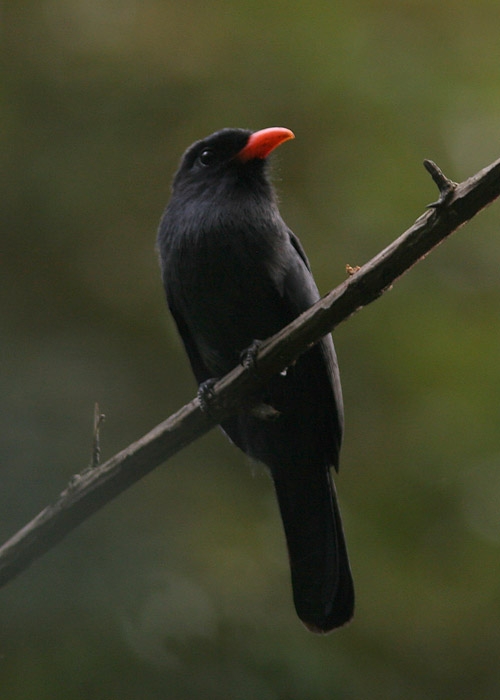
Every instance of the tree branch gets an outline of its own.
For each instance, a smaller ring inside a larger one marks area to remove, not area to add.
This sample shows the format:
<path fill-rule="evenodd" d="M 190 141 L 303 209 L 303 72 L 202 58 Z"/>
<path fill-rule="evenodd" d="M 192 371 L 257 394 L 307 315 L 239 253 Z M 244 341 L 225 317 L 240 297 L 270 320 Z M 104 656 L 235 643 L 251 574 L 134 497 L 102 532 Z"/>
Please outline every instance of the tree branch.
<path fill-rule="evenodd" d="M 255 391 L 278 372 L 284 369 L 313 344 L 354 313 L 380 296 L 402 275 L 447 237 L 500 195 L 500 159 L 461 184 L 454 183 L 444 176 L 434 163 L 426 160 L 425 165 L 440 190 L 440 197 L 408 230 L 360 269 L 350 270 L 351 276 L 290 324 L 260 346 L 255 368 L 238 366 L 214 385 L 209 413 L 202 411 L 197 397 L 136 442 L 130 445 L 100 466 L 92 466 L 74 477 L 55 502 L 48 506 L 0 548 L 0 586 L 8 582 L 83 521 L 119 494 L 188 444 L 207 432 L 219 422 L 250 402 Z"/>

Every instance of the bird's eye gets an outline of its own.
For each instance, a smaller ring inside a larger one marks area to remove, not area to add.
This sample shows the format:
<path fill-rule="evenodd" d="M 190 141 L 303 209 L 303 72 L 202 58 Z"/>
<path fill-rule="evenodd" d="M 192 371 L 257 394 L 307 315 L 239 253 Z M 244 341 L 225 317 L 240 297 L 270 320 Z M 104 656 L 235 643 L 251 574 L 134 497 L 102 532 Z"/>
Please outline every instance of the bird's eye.
<path fill-rule="evenodd" d="M 214 164 L 216 159 L 214 152 L 210 149 L 203 150 L 199 156 L 199 161 L 202 165 L 206 167 L 210 166 Z"/>

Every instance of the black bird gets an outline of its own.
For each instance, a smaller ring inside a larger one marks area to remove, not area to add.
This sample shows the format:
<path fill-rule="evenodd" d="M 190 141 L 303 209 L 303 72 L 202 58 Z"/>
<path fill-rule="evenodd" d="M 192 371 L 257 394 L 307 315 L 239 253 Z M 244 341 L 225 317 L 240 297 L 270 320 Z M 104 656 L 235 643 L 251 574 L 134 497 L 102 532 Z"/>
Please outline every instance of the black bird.
<path fill-rule="evenodd" d="M 278 331 L 318 300 L 319 294 L 301 243 L 282 220 L 268 173 L 267 156 L 281 143 L 295 136 L 289 129 L 275 127 L 254 132 L 242 129 L 223 129 L 189 147 L 183 156 L 173 182 L 171 198 L 159 225 L 158 248 L 166 297 L 199 385 L 225 374 L 238 364 L 242 352 L 257 339 L 264 339 Z M 343 408 L 338 366 L 330 334 L 304 354 L 284 373 L 273 378 L 259 396 L 260 402 L 274 408 L 279 417 L 269 421 L 246 409 L 221 424 L 225 433 L 244 453 L 268 465 L 273 479 L 287 541 L 295 606 L 298 616 L 312 632 L 326 632 L 347 622 L 353 616 L 354 592 L 339 509 L 329 467 L 337 469 L 343 429 Z"/>

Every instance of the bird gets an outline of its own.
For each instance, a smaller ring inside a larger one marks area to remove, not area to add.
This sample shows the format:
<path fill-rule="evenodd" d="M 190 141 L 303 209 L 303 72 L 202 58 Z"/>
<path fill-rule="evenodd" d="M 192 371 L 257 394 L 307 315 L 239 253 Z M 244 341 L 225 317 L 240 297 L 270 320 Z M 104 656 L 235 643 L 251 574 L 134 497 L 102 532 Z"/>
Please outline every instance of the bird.
<path fill-rule="evenodd" d="M 192 144 L 183 154 L 171 188 L 171 196 L 159 224 L 157 243 L 162 280 L 168 304 L 200 390 L 238 365 L 244 351 L 277 332 L 320 299 L 304 248 L 280 215 L 277 195 L 271 179 L 269 156 L 279 145 L 295 137 L 292 131 L 281 126 L 252 131 L 240 128 L 224 128 Z M 326 335 L 284 371 L 273 377 L 259 393 L 258 402 L 271 409 L 272 417 L 246 407 L 220 424 L 229 440 L 250 457 L 266 465 L 274 484 L 288 551 L 294 604 L 298 617 L 311 632 L 326 633 L 347 623 L 354 613 L 354 586 L 331 468 L 338 469 L 344 422 L 344 412 L 338 364 L 331 334 Z"/>

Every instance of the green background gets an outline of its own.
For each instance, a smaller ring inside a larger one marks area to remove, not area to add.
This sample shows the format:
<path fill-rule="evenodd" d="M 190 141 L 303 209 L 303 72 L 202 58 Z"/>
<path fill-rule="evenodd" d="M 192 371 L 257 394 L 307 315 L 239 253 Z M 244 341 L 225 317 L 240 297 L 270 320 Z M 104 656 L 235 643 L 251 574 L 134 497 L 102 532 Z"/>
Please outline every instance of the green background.
<path fill-rule="evenodd" d="M 50 502 L 89 461 L 93 404 L 97 400 L 107 417 L 102 437 L 104 459 L 130 443 L 193 397 L 196 388 L 164 302 L 154 247 L 156 229 L 180 155 L 191 142 L 224 126 L 288 126 L 297 136 L 276 153 L 275 170 L 283 215 L 304 243 L 322 293 L 344 280 L 346 263 L 360 266 L 409 226 L 438 194 L 421 161 L 432 157 L 453 180 L 463 180 L 500 155 L 500 5 L 498 1 L 322 0 L 303 2 L 139 0 L 9 0 L 0 7 L 2 54 L 0 94 L 1 183 L 1 410 L 0 535 L 5 540 Z M 350 626 L 320 639 L 304 630 L 292 608 L 285 544 L 269 478 L 214 431 L 115 500 L 0 592 L 0 693 L 3 700 L 253 699 L 266 700 L 397 698 L 488 699 L 500 696 L 500 285 L 499 204 L 494 204 L 398 283 L 388 294 L 337 329 L 335 339 L 342 371 L 347 423 L 338 487 L 357 590 L 357 614 Z"/>

